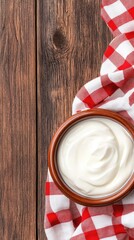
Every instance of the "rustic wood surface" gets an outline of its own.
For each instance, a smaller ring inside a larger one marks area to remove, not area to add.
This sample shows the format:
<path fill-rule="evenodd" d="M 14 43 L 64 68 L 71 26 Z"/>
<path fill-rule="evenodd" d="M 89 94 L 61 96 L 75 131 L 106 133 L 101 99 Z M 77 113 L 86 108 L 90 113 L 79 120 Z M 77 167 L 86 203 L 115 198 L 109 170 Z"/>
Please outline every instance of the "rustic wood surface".
<path fill-rule="evenodd" d="M 38 71 L 38 235 L 40 240 L 43 239 L 44 230 L 42 225 L 44 217 L 44 194 L 42 190 L 44 187 L 44 182 L 47 170 L 47 151 L 50 140 L 54 132 L 65 119 L 71 115 L 71 109 L 72 101 L 76 93 L 82 85 L 99 74 L 99 71 L 102 60 L 103 53 L 111 38 L 111 35 L 105 24 L 100 17 L 100 0 L 55 0 L 39 0 L 38 5 L 37 17 L 38 17 L 37 27 L 38 37 L 37 35 Z"/>
<path fill-rule="evenodd" d="M 105 24 L 100 17 L 100 0 L 35 0 L 0 0 L 1 49 L 0 60 L 1 64 L 0 81 L 0 185 L 0 239 L 5 240 L 33 240 L 37 239 L 42 240 L 46 239 L 43 226 L 45 206 L 44 187 L 47 171 L 47 151 L 50 140 L 54 132 L 57 128 L 65 119 L 71 115 L 71 109 L 72 101 L 76 93 L 82 85 L 99 74 L 103 53 L 111 39 L 111 35 Z"/>
<path fill-rule="evenodd" d="M 1 67 L 0 74 L 0 240 L 32 240 L 36 239 L 36 97 L 35 58 L 35 6 L 33 0 L 14 1 L 10 0 L 0 0 L 0 7 L 1 42 L 0 47 L 1 51 L 0 58 Z"/>

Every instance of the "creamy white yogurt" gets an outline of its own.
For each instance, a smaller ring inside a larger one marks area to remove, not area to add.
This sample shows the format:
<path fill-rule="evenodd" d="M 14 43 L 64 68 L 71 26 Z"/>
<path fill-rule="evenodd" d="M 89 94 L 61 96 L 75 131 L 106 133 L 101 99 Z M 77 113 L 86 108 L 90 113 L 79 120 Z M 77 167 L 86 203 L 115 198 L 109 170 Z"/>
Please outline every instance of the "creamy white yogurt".
<path fill-rule="evenodd" d="M 134 142 L 131 136 L 125 128 L 118 123 L 107 118 L 97 117 L 99 118 L 89 118 L 85 120 L 82 120 L 70 128 L 61 139 L 57 152 L 57 158 L 59 170 L 62 177 L 68 186 L 78 193 L 86 196 L 95 198 L 98 197 L 103 197 L 110 194 L 110 195 L 119 190 L 129 179 L 132 175 L 134 171 Z"/>

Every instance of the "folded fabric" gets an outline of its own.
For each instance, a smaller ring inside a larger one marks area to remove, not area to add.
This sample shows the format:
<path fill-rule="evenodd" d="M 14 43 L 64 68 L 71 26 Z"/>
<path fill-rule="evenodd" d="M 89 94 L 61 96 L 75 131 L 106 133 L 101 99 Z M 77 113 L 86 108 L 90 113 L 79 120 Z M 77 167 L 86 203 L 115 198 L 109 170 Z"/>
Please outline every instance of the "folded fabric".
<path fill-rule="evenodd" d="M 124 116 L 129 121 L 134 124 L 134 0 L 103 0 L 102 3 L 101 13 L 103 18 L 109 27 L 115 37 L 106 50 L 104 54 L 102 66 L 101 67 L 100 76 L 84 85 L 77 94 L 74 100 L 72 110 L 73 114 L 86 109 L 97 108 L 109 109 L 110 110 L 115 111 Z M 112 205 L 104 207 L 88 207 L 82 206 L 73 202 L 63 195 L 56 186 L 51 177 L 49 171 L 46 183 L 46 189 L 45 228 L 46 235 L 49 240 L 128 240 L 134 240 L 134 190 L 126 197 L 120 201 Z"/>

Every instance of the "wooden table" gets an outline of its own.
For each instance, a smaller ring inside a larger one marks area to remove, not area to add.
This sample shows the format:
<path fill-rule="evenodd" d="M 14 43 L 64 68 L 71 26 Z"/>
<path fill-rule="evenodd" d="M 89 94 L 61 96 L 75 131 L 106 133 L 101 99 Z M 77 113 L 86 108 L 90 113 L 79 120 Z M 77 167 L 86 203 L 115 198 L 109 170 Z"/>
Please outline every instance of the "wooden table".
<path fill-rule="evenodd" d="M 52 135 L 57 128 L 65 119 L 71 115 L 71 109 L 72 101 L 76 93 L 82 85 L 99 74 L 103 53 L 111 38 L 111 34 L 105 24 L 100 17 L 100 0 L 35 0 L 0 0 L 1 48 L 0 109 L 0 240 L 33 240 L 37 239 L 41 240 L 46 239 L 43 226 L 45 206 L 44 187 L 47 170 L 47 149 Z"/>

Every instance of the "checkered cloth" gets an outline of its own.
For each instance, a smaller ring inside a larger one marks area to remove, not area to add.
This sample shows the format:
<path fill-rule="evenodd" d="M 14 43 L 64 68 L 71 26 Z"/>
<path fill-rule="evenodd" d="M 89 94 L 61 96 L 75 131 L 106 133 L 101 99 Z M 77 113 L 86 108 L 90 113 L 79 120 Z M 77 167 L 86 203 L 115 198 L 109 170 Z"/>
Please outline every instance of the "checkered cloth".
<path fill-rule="evenodd" d="M 115 111 L 122 115 L 132 123 L 134 124 L 134 0 L 103 0 L 102 3 L 101 13 L 103 18 L 109 27 L 115 37 L 106 50 L 104 54 L 102 68 L 101 66 L 100 76 L 84 85 L 77 94 L 73 103 L 73 113 L 83 110 L 96 107 Z M 133 191 L 121 201 L 109 206 L 103 207 L 88 207 L 82 206 L 71 201 L 61 193 L 54 183 L 48 171 L 48 176 L 46 184 L 46 201 L 45 224 L 45 231 L 48 239 L 51 240 L 117 240 L 130 240 L 134 239 L 134 191 Z"/>

